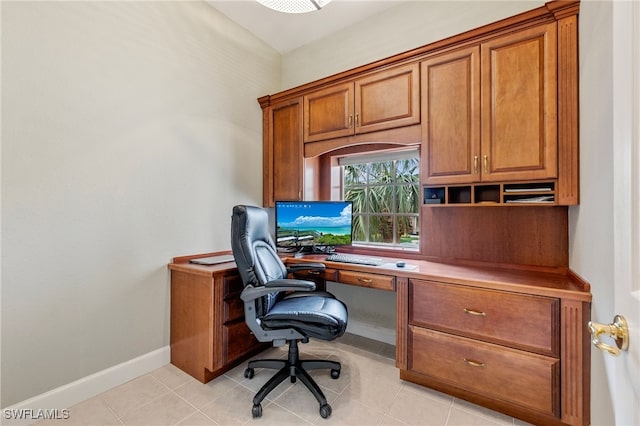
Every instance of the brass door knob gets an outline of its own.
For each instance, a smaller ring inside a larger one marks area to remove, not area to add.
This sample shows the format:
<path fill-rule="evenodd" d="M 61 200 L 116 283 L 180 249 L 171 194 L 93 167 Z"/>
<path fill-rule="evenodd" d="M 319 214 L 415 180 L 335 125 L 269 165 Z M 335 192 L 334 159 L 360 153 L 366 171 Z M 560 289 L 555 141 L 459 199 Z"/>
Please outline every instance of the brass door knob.
<path fill-rule="evenodd" d="M 588 327 L 592 337 L 591 341 L 597 348 L 604 352 L 610 353 L 611 355 L 618 356 L 622 350 L 626 351 L 628 349 L 629 341 L 629 332 L 627 322 L 624 317 L 620 315 L 616 315 L 612 324 L 602 324 L 590 321 Z M 600 342 L 600 335 L 606 335 L 614 339 L 617 347 Z"/>

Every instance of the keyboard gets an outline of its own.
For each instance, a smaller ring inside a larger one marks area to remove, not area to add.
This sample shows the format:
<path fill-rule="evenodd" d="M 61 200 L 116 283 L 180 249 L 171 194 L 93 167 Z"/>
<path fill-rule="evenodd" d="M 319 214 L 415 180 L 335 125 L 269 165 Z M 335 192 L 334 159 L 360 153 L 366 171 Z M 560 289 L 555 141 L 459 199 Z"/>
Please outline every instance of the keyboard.
<path fill-rule="evenodd" d="M 372 257 L 353 255 L 343 254 L 339 254 L 335 253 L 330 255 L 325 260 L 329 261 L 345 263 L 359 264 L 373 266 L 380 266 L 385 262 L 381 259 Z"/>

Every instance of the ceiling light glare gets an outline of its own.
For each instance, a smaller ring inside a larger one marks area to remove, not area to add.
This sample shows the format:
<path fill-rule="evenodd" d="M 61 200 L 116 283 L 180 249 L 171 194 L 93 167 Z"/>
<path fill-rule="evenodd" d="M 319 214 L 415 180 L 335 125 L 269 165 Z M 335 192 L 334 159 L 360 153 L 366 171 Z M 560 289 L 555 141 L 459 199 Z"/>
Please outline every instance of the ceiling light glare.
<path fill-rule="evenodd" d="M 269 8 L 280 12 L 289 13 L 305 13 L 319 10 L 330 2 L 332 0 L 256 0 L 261 4 Z"/>

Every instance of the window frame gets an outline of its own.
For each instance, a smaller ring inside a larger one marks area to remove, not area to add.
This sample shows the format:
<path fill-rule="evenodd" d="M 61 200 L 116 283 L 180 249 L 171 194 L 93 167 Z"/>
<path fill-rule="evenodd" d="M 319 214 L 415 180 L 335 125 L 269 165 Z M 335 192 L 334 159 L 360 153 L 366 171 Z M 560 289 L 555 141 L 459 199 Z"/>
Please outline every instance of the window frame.
<path fill-rule="evenodd" d="M 407 149 L 369 153 L 363 153 L 341 157 L 337 160 L 340 167 L 341 199 L 347 199 L 347 190 L 352 189 L 364 189 L 366 211 L 356 213 L 354 207 L 354 221 L 359 217 L 364 217 L 364 229 L 360 232 L 354 231 L 354 239 L 352 243 L 354 247 L 399 250 L 420 253 L 420 154 L 418 148 Z M 373 241 L 371 231 L 371 218 L 390 218 L 392 226 L 391 234 L 392 242 Z M 387 212 L 370 211 L 371 201 L 370 196 L 372 188 L 382 188 L 385 187 L 390 188 L 387 192 L 391 199 L 391 211 Z M 367 165 L 363 183 L 350 184 L 345 183 L 345 166 L 353 166 L 356 165 Z M 401 193 L 400 188 L 409 186 L 414 188 L 410 190 L 413 201 L 414 212 L 403 212 L 399 211 L 398 197 Z M 405 160 L 414 160 L 411 182 L 403 182 L 398 180 L 397 163 Z M 380 175 L 387 180 L 390 176 L 392 181 L 383 181 L 372 182 L 371 164 L 388 162 L 391 169 L 386 175 Z M 407 235 L 414 235 L 413 243 L 402 242 L 400 239 L 399 220 L 407 218 L 414 223 L 408 226 L 414 231 Z M 358 234 L 365 236 L 365 241 L 355 239 Z"/>

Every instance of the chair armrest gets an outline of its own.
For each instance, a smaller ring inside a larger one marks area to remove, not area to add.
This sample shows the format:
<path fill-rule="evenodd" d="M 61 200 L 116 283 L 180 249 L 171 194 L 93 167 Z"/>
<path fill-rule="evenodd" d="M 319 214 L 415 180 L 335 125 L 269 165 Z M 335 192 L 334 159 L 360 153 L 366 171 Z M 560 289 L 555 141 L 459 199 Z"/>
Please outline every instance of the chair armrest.
<path fill-rule="evenodd" d="M 310 281 L 294 279 L 277 279 L 279 280 L 274 280 L 267 283 L 263 286 L 257 287 L 249 286 L 245 287 L 240 296 L 241 300 L 245 302 L 251 301 L 275 292 L 306 291 L 314 291 L 316 287 L 314 283 Z"/>
<path fill-rule="evenodd" d="M 324 271 L 326 268 L 324 264 L 319 262 L 313 262 L 309 263 L 294 263 L 287 265 L 287 273 L 294 273 L 300 271 Z"/>

